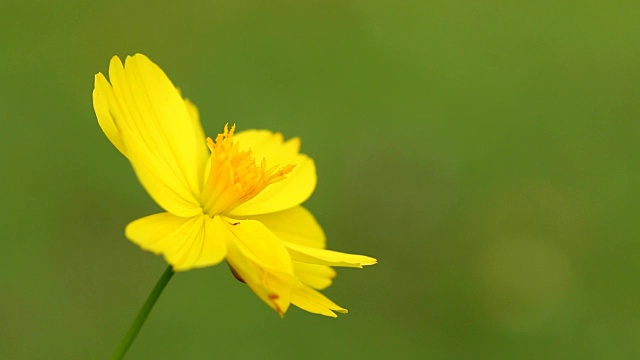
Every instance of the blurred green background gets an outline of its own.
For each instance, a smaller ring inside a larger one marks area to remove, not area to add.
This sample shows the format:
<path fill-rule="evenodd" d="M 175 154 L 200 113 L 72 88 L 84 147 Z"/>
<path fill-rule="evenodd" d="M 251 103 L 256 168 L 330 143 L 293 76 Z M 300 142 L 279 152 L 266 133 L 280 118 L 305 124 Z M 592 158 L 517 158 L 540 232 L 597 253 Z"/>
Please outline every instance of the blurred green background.
<path fill-rule="evenodd" d="M 129 354 L 129 359 L 226 359 L 230 358 L 325 359 L 399 358 L 404 359 L 628 359 L 640 357 L 639 217 L 640 5 L 637 1 L 340 1 L 114 1 L 0 2 L 0 147 L 3 235 L 0 244 L 0 359 L 101 359 L 111 354 L 166 265 L 162 259 L 139 249 L 123 237 L 123 227 L 130 221 L 159 210 L 143 190 L 126 160 L 111 146 L 97 125 L 91 101 L 94 73 L 107 71 L 110 56 L 143 52 L 162 67 L 184 94 L 198 105 L 207 134 L 216 134 L 227 121 L 243 128 L 267 128 L 303 138 L 303 151 L 317 160 L 319 188 L 307 203 L 327 232 L 329 248 L 377 256 L 380 264 L 363 270 L 341 269 L 334 285 L 324 292 L 351 312 L 334 320 L 291 309 L 283 321 L 233 278 L 225 265 L 177 274 L 169 284 Z"/>

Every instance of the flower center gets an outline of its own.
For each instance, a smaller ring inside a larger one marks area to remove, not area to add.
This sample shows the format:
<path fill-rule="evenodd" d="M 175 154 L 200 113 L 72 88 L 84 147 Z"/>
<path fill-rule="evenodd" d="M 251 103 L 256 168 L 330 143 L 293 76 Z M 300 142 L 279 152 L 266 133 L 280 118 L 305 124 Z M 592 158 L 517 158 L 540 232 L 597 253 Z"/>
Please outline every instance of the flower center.
<path fill-rule="evenodd" d="M 207 138 L 207 144 L 211 152 L 211 167 L 202 196 L 203 211 L 210 216 L 226 213 L 243 203 L 253 198 L 269 185 L 285 179 L 285 175 L 291 172 L 295 165 L 273 166 L 268 169 L 264 158 L 258 166 L 250 150 L 244 151 L 239 150 L 238 143 L 234 143 L 233 138 L 235 130 L 234 124 L 229 131 L 228 125 L 225 125 L 223 133 L 217 135 L 216 139 Z"/>

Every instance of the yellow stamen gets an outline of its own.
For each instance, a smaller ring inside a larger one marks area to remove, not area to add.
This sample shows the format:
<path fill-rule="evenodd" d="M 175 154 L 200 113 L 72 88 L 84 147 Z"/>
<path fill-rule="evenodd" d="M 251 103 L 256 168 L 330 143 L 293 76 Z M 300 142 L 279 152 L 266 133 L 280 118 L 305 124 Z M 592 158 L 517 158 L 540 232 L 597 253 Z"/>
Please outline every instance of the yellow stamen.
<path fill-rule="evenodd" d="M 269 185 L 285 179 L 285 175 L 292 171 L 295 165 L 287 165 L 283 167 L 273 166 L 268 169 L 264 158 L 258 166 L 250 151 L 240 151 L 238 144 L 233 142 L 233 135 L 235 131 L 235 124 L 230 129 L 225 125 L 223 133 L 219 134 L 214 142 L 211 138 L 207 138 L 207 144 L 211 152 L 211 168 L 202 197 L 202 201 L 204 212 L 211 216 L 225 213 L 256 196 Z"/>

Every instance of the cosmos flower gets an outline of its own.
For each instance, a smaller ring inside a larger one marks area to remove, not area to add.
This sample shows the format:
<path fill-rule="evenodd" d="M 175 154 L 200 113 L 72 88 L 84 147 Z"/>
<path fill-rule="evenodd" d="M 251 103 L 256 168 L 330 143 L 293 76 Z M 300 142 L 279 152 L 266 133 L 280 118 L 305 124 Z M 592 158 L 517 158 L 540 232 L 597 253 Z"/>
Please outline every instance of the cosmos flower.
<path fill-rule="evenodd" d="M 235 277 L 246 284 L 263 301 L 282 316 L 292 304 L 307 311 L 333 317 L 346 311 L 319 292 L 330 285 L 336 274 L 332 266 L 360 267 L 377 263 L 375 258 L 326 250 L 324 232 L 311 213 L 300 205 L 312 194 L 316 185 L 316 172 L 313 160 L 299 151 L 301 141 L 297 138 L 284 141 L 282 134 L 264 130 L 249 130 L 236 133 L 235 126 L 224 125 L 224 130 L 213 139 L 205 137 L 196 107 L 182 96 L 162 70 L 142 54 L 127 56 L 124 66 L 118 57 L 112 57 L 109 68 L 109 82 L 101 72 L 96 75 L 92 101 L 100 127 L 111 142 L 130 162 L 140 182 L 156 203 L 166 211 L 138 219 L 128 224 L 125 230 L 126 237 L 144 249 L 163 256 L 176 272 L 214 265 L 226 260 Z"/>

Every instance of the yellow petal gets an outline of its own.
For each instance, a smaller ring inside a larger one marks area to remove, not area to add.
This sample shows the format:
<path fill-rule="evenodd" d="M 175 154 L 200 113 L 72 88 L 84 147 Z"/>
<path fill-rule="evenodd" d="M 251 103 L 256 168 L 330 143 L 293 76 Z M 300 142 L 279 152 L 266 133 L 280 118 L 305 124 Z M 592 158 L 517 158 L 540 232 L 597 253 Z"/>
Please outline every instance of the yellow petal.
<path fill-rule="evenodd" d="M 254 216 L 248 218 L 259 221 L 266 226 L 281 240 L 310 247 L 320 248 L 324 248 L 326 239 L 324 232 L 313 216 L 308 210 L 301 206 L 297 206 L 290 209 L 274 213 Z M 328 266 L 303 263 L 295 261 L 293 263 L 295 276 L 305 284 L 320 290 L 325 288 L 331 285 L 332 279 L 336 277 L 336 272 Z"/>
<path fill-rule="evenodd" d="M 128 150 L 129 159 L 132 160 L 133 168 L 139 180 L 153 200 L 164 209 L 177 216 L 184 217 L 188 217 L 197 216 L 202 214 L 202 209 L 198 201 L 193 197 L 191 193 L 180 191 L 185 189 L 177 186 L 175 182 L 163 175 L 161 171 L 158 171 L 157 163 L 154 158 L 146 157 L 140 153 L 138 146 L 130 146 Z"/>
<path fill-rule="evenodd" d="M 116 119 L 122 119 L 123 116 L 118 103 L 116 100 L 111 86 L 106 79 L 103 74 L 99 73 L 95 75 L 94 85 L 94 89 L 92 94 L 94 107 L 99 125 L 112 144 L 127 158 L 126 150 L 122 141 L 121 135 L 116 123 Z"/>
<path fill-rule="evenodd" d="M 331 285 L 333 280 L 336 276 L 336 271 L 329 266 L 304 263 L 296 261 L 293 261 L 293 265 L 295 276 L 303 283 L 315 289 L 320 290 L 324 289 Z"/>
<path fill-rule="evenodd" d="M 308 312 L 320 314 L 331 317 L 338 317 L 334 312 L 347 313 L 348 311 L 333 302 L 325 296 L 309 287 L 304 286 L 295 289 L 291 295 L 291 302 L 296 306 Z"/>
<path fill-rule="evenodd" d="M 277 271 L 269 270 L 235 252 L 236 249 L 230 248 L 230 255 L 227 260 L 229 264 L 246 285 L 266 304 L 274 310 L 281 316 L 285 314 L 289 307 L 291 302 L 291 283 L 296 280 L 290 275 L 281 273 Z"/>
<path fill-rule="evenodd" d="M 287 174 L 285 179 L 270 185 L 252 199 L 237 207 L 231 212 L 232 216 L 244 216 L 271 213 L 291 208 L 305 202 L 314 191 L 317 181 L 315 164 L 312 159 L 305 155 L 299 153 L 300 141 L 297 137 L 284 142 L 281 134 L 263 130 L 248 130 L 234 135 L 234 139 L 239 145 L 240 150 L 244 151 L 250 149 L 258 164 L 265 158 L 267 168 L 274 166 L 285 166 L 295 163 L 295 167 L 291 173 Z"/>
<path fill-rule="evenodd" d="M 291 258 L 279 239 L 258 221 L 250 220 L 237 220 L 225 217 L 216 216 L 213 221 L 219 221 L 228 231 L 223 237 L 228 247 L 227 260 L 230 265 L 253 291 L 268 305 L 282 315 L 286 312 L 290 303 L 291 289 L 295 280 Z"/>
<path fill-rule="evenodd" d="M 259 130 L 251 129 L 238 132 L 234 136 L 234 141 L 238 143 L 242 152 L 251 149 L 253 155 L 259 162 L 263 157 L 274 162 L 274 164 L 278 164 L 291 161 L 295 156 L 299 154 L 300 144 L 300 138 L 294 138 L 290 139 L 284 143 L 284 136 L 280 133 L 275 133 L 268 130 Z"/>
<path fill-rule="evenodd" d="M 199 111 L 194 103 L 193 103 L 188 99 L 184 99 L 185 106 L 189 114 L 191 121 L 192 126 L 194 130 L 196 144 L 202 144 L 206 146 L 206 137 L 200 119 Z M 210 167 L 210 159 L 209 161 L 210 154 L 208 150 L 203 151 L 201 146 L 196 153 L 198 157 L 197 162 L 199 164 L 205 163 L 206 165 L 205 169 L 202 169 L 200 174 L 202 177 L 201 183 L 204 184 L 209 173 L 207 167 Z"/>
<path fill-rule="evenodd" d="M 138 54 L 127 59 L 124 67 L 118 57 L 112 58 L 109 71 L 113 99 L 108 95 L 107 87 L 101 75 L 96 76 L 98 97 L 96 109 L 101 125 L 112 142 L 120 149 L 124 149 L 142 184 L 156 202 L 166 210 L 178 216 L 193 216 L 200 213 L 198 198 L 203 184 L 205 164 L 208 153 L 200 127 L 195 126 L 189 111 L 178 91 L 160 68 L 143 55 Z M 114 126 L 118 131 L 119 141 L 114 134 Z M 105 103 L 103 98 L 107 98 L 108 110 L 104 109 Z M 110 114 L 110 119 L 104 114 Z"/>
<path fill-rule="evenodd" d="M 276 236 L 282 240 L 305 246 L 320 248 L 325 248 L 326 237 L 321 227 L 310 212 L 302 206 L 298 206 L 285 210 L 268 214 L 251 216 L 248 218 L 259 221 L 270 229 Z"/>
<path fill-rule="evenodd" d="M 133 221 L 126 228 L 125 233 L 128 238 L 142 248 L 157 254 L 162 254 L 166 260 L 177 271 L 181 271 L 218 264 L 226 256 L 226 249 L 225 242 L 220 237 L 226 230 L 220 224 L 216 224 L 211 218 L 204 216 L 198 216 L 187 218 L 178 217 L 169 213 L 158 213 Z"/>
<path fill-rule="evenodd" d="M 239 220 L 226 217 L 215 217 L 225 220 L 226 228 L 233 234 L 232 245 L 238 247 L 246 257 L 250 258 L 252 261 L 289 274 L 293 273 L 290 256 L 279 238 L 274 235 L 268 228 L 258 221 L 252 220 Z"/>
<path fill-rule="evenodd" d="M 361 268 L 365 265 L 377 264 L 377 260 L 368 256 L 344 253 L 340 252 L 314 248 L 283 241 L 290 254 L 292 259 L 296 261 L 313 264 L 334 266 L 351 267 Z"/>

